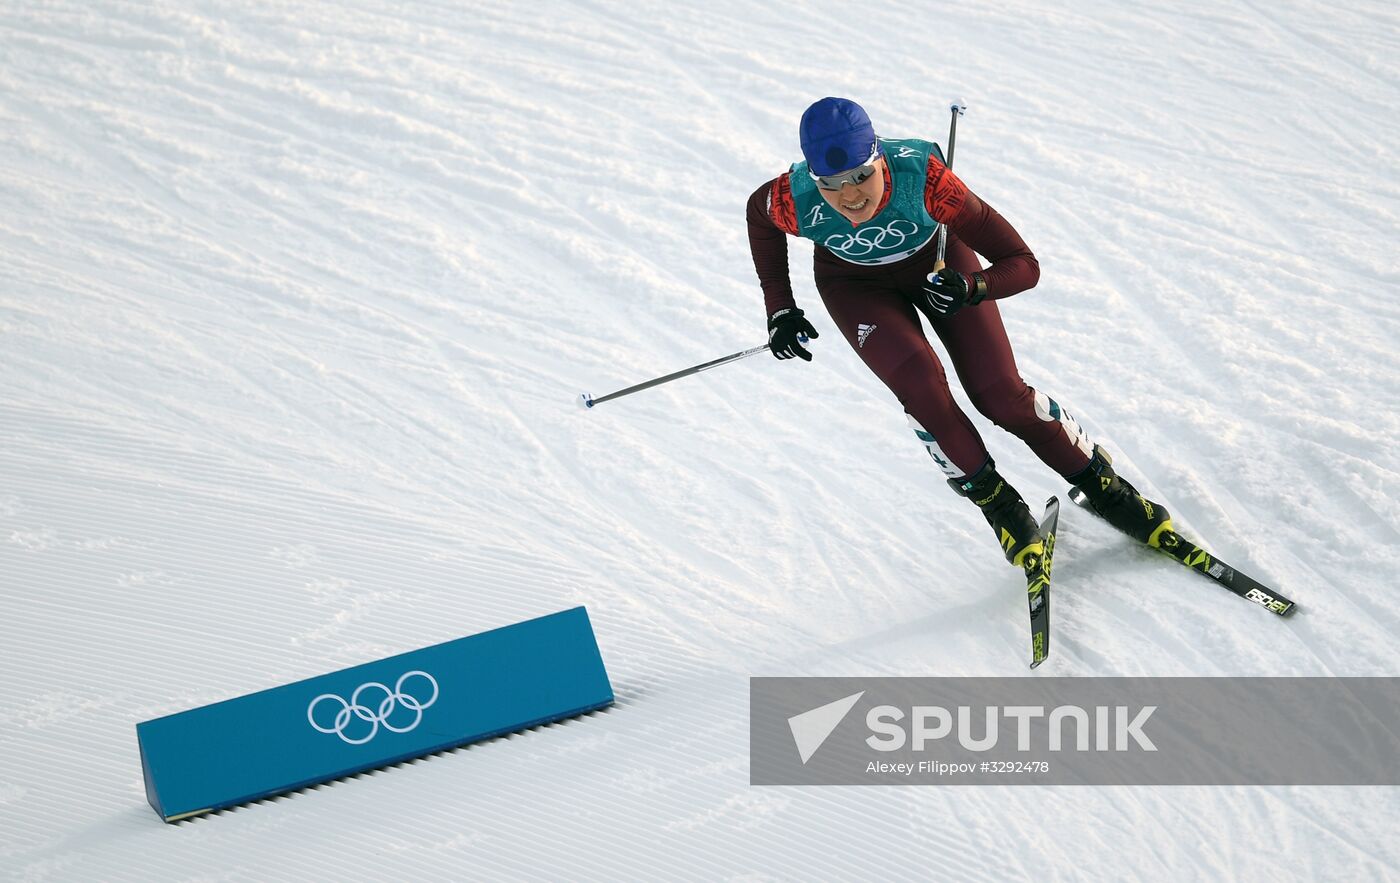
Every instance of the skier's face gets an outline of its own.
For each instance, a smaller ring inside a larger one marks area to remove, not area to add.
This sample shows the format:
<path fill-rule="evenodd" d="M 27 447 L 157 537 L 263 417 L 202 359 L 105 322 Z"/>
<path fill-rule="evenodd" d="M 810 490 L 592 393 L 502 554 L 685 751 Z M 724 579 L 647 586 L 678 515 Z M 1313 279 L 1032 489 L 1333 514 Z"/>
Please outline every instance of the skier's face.
<path fill-rule="evenodd" d="M 818 190 L 824 200 L 853 224 L 863 223 L 874 217 L 881 201 L 885 183 L 885 159 L 882 155 L 875 161 L 876 173 L 858 185 L 845 182 L 839 191 Z"/>

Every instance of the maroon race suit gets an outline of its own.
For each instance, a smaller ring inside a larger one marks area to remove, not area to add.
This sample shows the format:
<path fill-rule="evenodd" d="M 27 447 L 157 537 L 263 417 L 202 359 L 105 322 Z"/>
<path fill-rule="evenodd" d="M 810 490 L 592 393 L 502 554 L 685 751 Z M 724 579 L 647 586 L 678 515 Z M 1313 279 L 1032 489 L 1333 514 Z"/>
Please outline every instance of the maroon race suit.
<path fill-rule="evenodd" d="M 923 199 L 930 215 L 948 229 L 945 260 L 949 268 L 969 275 L 980 272 L 987 282 L 985 299 L 945 317 L 930 313 L 926 317 L 948 352 L 961 383 L 977 410 L 998 426 L 1021 438 L 1042 461 L 1066 478 L 1087 468 L 1090 458 L 1057 418 L 1036 409 L 1037 394 L 1020 376 L 996 301 L 1033 287 L 1039 279 L 1039 263 L 1016 231 L 1000 214 L 974 194 L 942 162 L 930 156 Z M 936 236 L 915 255 L 884 265 L 863 265 L 845 261 L 818 243 L 814 249 L 814 281 L 830 316 L 860 358 L 894 394 L 907 413 L 936 439 L 937 446 L 955 468 L 943 467 L 949 476 L 974 475 L 990 458 L 982 438 L 951 395 L 943 365 L 926 338 L 914 305 L 923 302 L 923 287 L 936 259 Z M 758 188 L 747 201 L 748 236 L 768 315 L 795 305 L 788 269 L 786 235 L 798 235 L 798 224 L 786 173 Z M 877 213 L 888 203 L 892 189 L 889 165 L 884 164 L 885 193 Z M 978 264 L 977 253 L 992 262 L 985 270 Z"/>

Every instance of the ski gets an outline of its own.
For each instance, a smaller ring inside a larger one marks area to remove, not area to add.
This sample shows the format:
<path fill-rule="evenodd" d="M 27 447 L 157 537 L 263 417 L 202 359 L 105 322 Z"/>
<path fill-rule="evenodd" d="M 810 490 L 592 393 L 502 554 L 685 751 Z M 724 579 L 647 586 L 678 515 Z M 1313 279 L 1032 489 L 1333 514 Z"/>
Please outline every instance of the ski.
<path fill-rule="evenodd" d="M 1255 603 L 1280 616 L 1288 616 L 1295 608 L 1296 604 L 1271 588 L 1230 566 L 1218 558 L 1174 531 L 1166 531 L 1161 535 L 1159 550 L 1183 565 L 1208 577 L 1237 595 Z M 1076 488 L 1070 491 L 1070 498 L 1076 504 L 1097 515 L 1089 504 L 1083 490 Z"/>
<path fill-rule="evenodd" d="M 1041 556 L 1028 556 L 1023 566 L 1026 573 L 1031 634 L 1031 659 L 1030 668 L 1034 669 L 1046 660 L 1050 645 L 1049 622 L 1049 594 L 1059 508 L 1059 498 L 1052 496 L 1047 502 L 1044 517 L 1040 524 L 1044 550 Z"/>

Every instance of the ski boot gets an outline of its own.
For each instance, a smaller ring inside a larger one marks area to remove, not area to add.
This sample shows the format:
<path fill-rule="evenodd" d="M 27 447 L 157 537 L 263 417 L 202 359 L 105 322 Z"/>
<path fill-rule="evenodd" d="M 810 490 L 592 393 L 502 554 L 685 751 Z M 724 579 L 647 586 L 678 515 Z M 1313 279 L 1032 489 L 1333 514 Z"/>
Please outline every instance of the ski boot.
<path fill-rule="evenodd" d="M 1024 569 L 1036 566 L 1044 556 L 1044 543 L 1041 531 L 1020 494 L 996 472 L 994 462 L 989 458 L 985 466 L 972 476 L 948 480 L 949 485 L 959 494 L 972 500 L 980 509 L 995 533 L 1007 559 L 1011 564 Z"/>
<path fill-rule="evenodd" d="M 1111 458 L 1101 446 L 1095 445 L 1090 463 L 1085 469 L 1067 478 L 1071 484 L 1083 491 L 1092 510 L 1124 533 L 1155 548 L 1161 548 L 1160 539 L 1173 530 L 1169 513 L 1164 507 L 1143 497 L 1131 484 L 1116 474 L 1111 465 Z"/>

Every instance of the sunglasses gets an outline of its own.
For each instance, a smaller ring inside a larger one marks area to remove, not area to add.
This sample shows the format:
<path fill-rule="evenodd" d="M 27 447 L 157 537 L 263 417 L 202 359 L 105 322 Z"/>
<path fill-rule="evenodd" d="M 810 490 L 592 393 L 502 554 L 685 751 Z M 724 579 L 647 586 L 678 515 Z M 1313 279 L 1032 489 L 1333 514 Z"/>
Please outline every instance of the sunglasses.
<path fill-rule="evenodd" d="M 856 167 L 840 174 L 821 176 L 809 172 L 819 189 L 830 191 L 839 191 L 846 182 L 858 186 L 875 174 L 874 163 L 880 155 L 880 150 L 878 140 L 872 147 L 871 153 L 865 164 Z"/>

